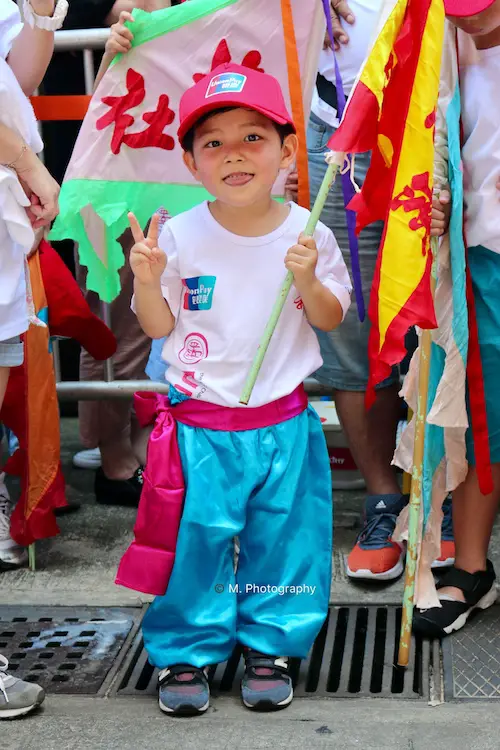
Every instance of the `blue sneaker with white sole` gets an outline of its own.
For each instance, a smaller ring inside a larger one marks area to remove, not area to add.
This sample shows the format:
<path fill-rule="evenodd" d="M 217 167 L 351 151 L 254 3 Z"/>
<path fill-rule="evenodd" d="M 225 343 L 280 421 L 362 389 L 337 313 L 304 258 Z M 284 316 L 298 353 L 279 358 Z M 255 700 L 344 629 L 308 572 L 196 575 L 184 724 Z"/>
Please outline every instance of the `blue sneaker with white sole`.
<path fill-rule="evenodd" d="M 249 709 L 259 711 L 275 711 L 287 707 L 293 701 L 293 689 L 292 680 L 288 672 L 288 657 L 268 656 L 248 648 L 244 649 L 245 662 L 245 672 L 241 685 L 241 696 L 243 704 Z"/>
<path fill-rule="evenodd" d="M 162 711 L 173 716 L 192 716 L 204 713 L 208 709 L 210 700 L 210 691 L 207 674 L 209 669 L 201 669 L 185 664 L 177 664 L 162 670 L 159 675 L 159 706 Z"/>

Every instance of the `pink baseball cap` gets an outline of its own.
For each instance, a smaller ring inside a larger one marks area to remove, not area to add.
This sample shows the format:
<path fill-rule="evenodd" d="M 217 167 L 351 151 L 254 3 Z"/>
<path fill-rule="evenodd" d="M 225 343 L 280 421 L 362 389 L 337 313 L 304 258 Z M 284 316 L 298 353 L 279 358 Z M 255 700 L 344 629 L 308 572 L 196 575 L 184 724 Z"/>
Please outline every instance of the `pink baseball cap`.
<path fill-rule="evenodd" d="M 185 136 L 202 116 L 212 111 L 230 106 L 246 108 L 259 112 L 279 125 L 290 125 L 295 133 L 295 126 L 286 106 L 281 87 L 277 79 L 272 76 L 247 67 L 230 63 L 226 63 L 217 67 L 184 93 L 180 102 L 180 123 L 178 136 L 181 146 Z"/>
<path fill-rule="evenodd" d="M 446 15 L 458 17 L 468 17 L 476 15 L 484 11 L 492 5 L 496 0 L 445 0 L 445 9 Z"/>

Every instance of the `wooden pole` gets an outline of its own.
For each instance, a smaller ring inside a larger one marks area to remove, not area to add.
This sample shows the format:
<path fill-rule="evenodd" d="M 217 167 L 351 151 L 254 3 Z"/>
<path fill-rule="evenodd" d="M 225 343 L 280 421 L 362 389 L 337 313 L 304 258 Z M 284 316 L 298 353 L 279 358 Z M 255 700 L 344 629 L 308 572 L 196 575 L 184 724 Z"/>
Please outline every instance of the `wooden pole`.
<path fill-rule="evenodd" d="M 428 409 L 428 395 L 432 342 L 432 331 L 424 330 L 421 337 L 420 348 L 420 359 L 418 393 L 413 460 L 408 526 L 408 539 L 405 574 L 405 582 L 400 640 L 398 658 L 398 665 L 404 667 L 408 666 L 410 656 L 415 587 L 415 583 L 420 542 L 420 519 L 421 513 L 424 459 L 425 431 Z M 431 243 L 434 260 L 431 282 L 431 287 L 433 298 L 436 284 L 435 270 L 438 248 L 438 241 L 434 237 Z"/>
<path fill-rule="evenodd" d="M 289 271 L 280 290 L 264 332 L 241 396 L 239 403 L 247 406 L 249 401 L 263 362 L 293 282 L 293 274 Z M 337 164 L 329 163 L 322 183 L 305 229 L 305 234 L 312 237 L 325 204 L 329 191 L 336 177 L 339 168 Z"/>
<path fill-rule="evenodd" d="M 33 572 L 35 572 L 36 568 L 36 554 L 35 543 L 32 544 L 28 546 L 28 555 L 29 569 Z"/>

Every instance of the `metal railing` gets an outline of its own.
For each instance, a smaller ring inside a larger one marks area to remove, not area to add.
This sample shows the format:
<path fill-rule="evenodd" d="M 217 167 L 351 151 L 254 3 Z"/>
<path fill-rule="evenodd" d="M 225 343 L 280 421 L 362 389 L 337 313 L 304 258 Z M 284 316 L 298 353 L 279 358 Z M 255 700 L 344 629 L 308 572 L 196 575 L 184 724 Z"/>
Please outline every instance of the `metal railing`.
<path fill-rule="evenodd" d="M 113 399 L 130 399 L 136 391 L 150 391 L 162 393 L 168 393 L 169 385 L 163 382 L 156 382 L 149 380 L 114 380 L 113 363 L 112 358 L 104 362 L 104 381 L 61 381 L 61 374 L 59 342 L 57 338 L 53 343 L 54 366 L 57 384 L 57 393 L 60 401 L 71 401 Z M 103 49 L 109 34 L 109 29 L 92 29 L 84 30 L 58 31 L 55 35 L 55 52 L 66 51 L 82 51 L 83 57 L 86 95 L 92 95 L 96 76 L 93 54 L 94 50 Z M 318 394 L 330 392 L 313 379 L 309 378 L 305 382 L 306 392 Z M 110 305 L 101 302 L 101 318 L 111 328 Z"/>

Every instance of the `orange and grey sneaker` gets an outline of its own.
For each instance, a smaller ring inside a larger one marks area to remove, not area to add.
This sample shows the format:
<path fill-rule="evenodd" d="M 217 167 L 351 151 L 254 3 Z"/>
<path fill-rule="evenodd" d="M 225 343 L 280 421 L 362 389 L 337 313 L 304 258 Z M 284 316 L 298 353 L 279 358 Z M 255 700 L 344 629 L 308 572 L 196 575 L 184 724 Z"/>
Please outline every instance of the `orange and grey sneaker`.
<path fill-rule="evenodd" d="M 455 561 L 455 546 L 453 529 L 452 510 L 452 499 L 450 494 L 443 503 L 443 516 L 441 536 L 441 552 L 439 557 L 432 564 L 432 569 L 436 570 L 453 566 Z"/>
<path fill-rule="evenodd" d="M 390 494 L 384 495 L 368 496 L 366 500 L 364 524 L 356 544 L 347 559 L 347 574 L 350 578 L 383 581 L 389 581 L 398 578 L 404 570 L 403 561 L 406 552 L 403 544 L 393 542 L 392 537 L 399 514 L 408 503 L 408 496 Z"/>

